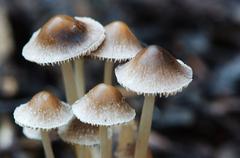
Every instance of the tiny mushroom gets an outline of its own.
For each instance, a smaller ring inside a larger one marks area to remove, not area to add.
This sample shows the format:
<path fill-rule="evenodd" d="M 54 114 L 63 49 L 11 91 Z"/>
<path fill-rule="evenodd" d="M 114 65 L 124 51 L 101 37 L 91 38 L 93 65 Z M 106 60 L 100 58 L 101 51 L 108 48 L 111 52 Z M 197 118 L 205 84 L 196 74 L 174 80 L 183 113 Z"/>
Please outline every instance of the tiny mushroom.
<path fill-rule="evenodd" d="M 113 62 L 119 62 L 128 60 L 134 57 L 142 48 L 141 44 L 139 41 L 124 22 L 119 21 L 115 21 L 105 26 L 106 33 L 106 37 L 103 43 L 96 51 L 91 54 L 92 57 L 97 58 L 101 60 L 105 60 L 104 79 L 104 83 L 108 84 L 112 84 L 112 76 Z"/>
<path fill-rule="evenodd" d="M 32 97 L 32 99 L 28 102 L 24 104 L 23 104 L 16 108 L 13 115 L 16 123 L 20 126 L 42 131 L 41 132 L 41 136 L 43 144 L 43 145 L 46 155 L 47 158 L 52 158 L 54 157 L 50 142 L 49 140 L 48 131 L 55 129 L 66 124 L 73 118 L 73 114 L 72 114 L 70 105 L 60 101 L 58 98 L 51 93 L 46 91 L 41 91 Z"/>
<path fill-rule="evenodd" d="M 34 33 L 33 34 L 29 42 L 24 46 L 22 54 L 26 60 L 27 60 L 43 65 L 57 64 L 61 65 L 66 91 L 68 102 L 72 103 L 76 100 L 77 96 L 76 91 L 76 87 L 74 83 L 72 66 L 69 61 L 87 55 L 98 48 L 98 47 L 103 41 L 105 37 L 105 31 L 102 25 L 96 21 L 90 18 L 86 17 L 72 17 L 65 15 L 58 15 L 53 17 L 41 28 Z M 76 77 L 81 75 L 81 81 L 83 82 L 82 62 L 77 60 L 74 60 L 77 72 Z M 80 87 L 82 94 L 84 87 Z M 77 86 L 84 86 L 78 82 L 76 82 L 80 84 Z M 77 66 L 76 65 L 80 65 L 80 68 Z"/>
<path fill-rule="evenodd" d="M 85 96 L 78 100 L 72 105 L 72 109 L 75 116 L 81 121 L 89 124 L 96 125 L 100 126 L 101 151 L 101 154 L 103 158 L 107 158 L 110 156 L 107 147 L 108 146 L 106 141 L 108 137 L 108 130 L 107 130 L 109 126 L 117 125 L 121 124 L 126 123 L 134 119 L 135 115 L 135 110 L 129 106 L 129 105 L 124 99 L 122 95 L 115 87 L 108 85 L 101 83 L 103 84 L 99 84 L 89 91 Z"/>
<path fill-rule="evenodd" d="M 188 85 L 192 80 L 192 69 L 181 61 L 174 58 L 169 52 L 162 48 L 154 45 L 148 47 L 143 49 L 130 61 L 125 64 L 118 66 L 115 70 L 116 77 L 118 82 L 124 87 L 139 94 L 145 95 L 145 99 L 142 111 L 138 136 L 135 149 L 135 158 L 144 158 L 146 157 L 148 141 L 149 136 L 151 127 L 152 116 L 154 105 L 155 96 L 158 94 L 161 96 L 165 96 L 174 95 L 178 92 L 182 91 L 183 88 L 188 86 Z"/>
<path fill-rule="evenodd" d="M 86 157 L 88 156 L 83 154 L 87 154 L 87 151 L 91 151 L 86 147 L 92 147 L 95 145 L 96 145 L 100 144 L 99 133 L 99 127 L 90 125 L 91 124 L 86 124 L 82 122 L 76 118 L 74 118 L 70 123 L 66 125 L 61 127 L 58 129 L 58 133 L 60 137 L 64 142 L 75 145 L 76 152 L 79 158 L 80 157 Z"/>

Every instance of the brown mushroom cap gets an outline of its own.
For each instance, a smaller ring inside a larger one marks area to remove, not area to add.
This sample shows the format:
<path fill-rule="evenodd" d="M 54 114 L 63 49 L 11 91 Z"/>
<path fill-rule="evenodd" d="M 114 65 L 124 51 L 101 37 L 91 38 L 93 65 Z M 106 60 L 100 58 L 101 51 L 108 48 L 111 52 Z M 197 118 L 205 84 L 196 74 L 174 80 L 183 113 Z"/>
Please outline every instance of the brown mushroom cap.
<path fill-rule="evenodd" d="M 30 128 L 35 129 L 49 130 L 52 129 L 62 126 L 66 124 L 72 119 L 73 115 L 71 111 L 71 107 L 67 104 L 63 102 L 60 101 L 57 97 L 50 93 L 46 91 L 42 91 L 33 96 L 33 97 L 28 103 L 20 105 L 20 106 L 16 108 L 14 112 L 14 116 L 15 122 L 21 126 Z"/>
<path fill-rule="evenodd" d="M 58 129 L 58 133 L 60 137 L 63 141 L 71 144 L 75 144 L 82 145 L 91 146 L 95 145 L 100 144 L 99 133 L 99 127 L 88 124 L 83 123 L 76 118 L 74 118 L 70 123 L 66 125 L 61 127 Z"/>
<path fill-rule="evenodd" d="M 87 31 L 86 27 L 84 23 L 75 19 L 72 17 L 64 15 L 59 15 L 51 18 L 41 29 L 38 35 L 37 34 L 37 39 L 41 45 L 42 45 L 46 47 L 53 47 L 57 45 L 61 45 L 64 47 L 70 46 L 75 44 L 80 43 L 84 40 L 84 36 L 86 36 Z"/>
<path fill-rule="evenodd" d="M 115 72 L 118 82 L 123 86 L 128 89 L 138 93 L 139 94 L 143 94 L 154 95 L 158 94 L 166 96 L 175 94 L 180 91 L 189 84 L 192 80 L 192 69 L 180 60 L 176 60 L 169 52 L 162 48 L 154 45 L 147 48 L 142 49 L 132 60 L 127 63 L 117 67 L 115 70 Z"/>
<path fill-rule="evenodd" d="M 40 29 L 33 34 L 29 42 L 24 46 L 22 54 L 25 59 L 40 64 L 59 64 L 78 57 L 90 54 L 92 51 L 96 50 L 103 41 L 105 37 L 105 31 L 102 25 L 96 21 L 90 18 L 84 17 L 72 17 L 65 15 L 57 15 L 52 18 Z"/>
<path fill-rule="evenodd" d="M 105 26 L 106 33 L 106 37 L 105 40 L 101 46 L 95 52 L 91 54 L 91 56 L 104 60 L 122 61 L 130 59 L 134 57 L 142 48 L 141 44 L 125 23 L 120 21 L 115 21 Z"/>
<path fill-rule="evenodd" d="M 76 117 L 82 122 L 91 124 L 96 125 L 109 126 L 128 122 L 134 119 L 135 115 L 135 110 L 131 108 L 127 102 L 126 103 L 121 93 L 114 87 L 109 85 L 103 84 L 99 84 L 92 89 L 83 97 L 74 103 L 72 107 L 73 112 Z"/>

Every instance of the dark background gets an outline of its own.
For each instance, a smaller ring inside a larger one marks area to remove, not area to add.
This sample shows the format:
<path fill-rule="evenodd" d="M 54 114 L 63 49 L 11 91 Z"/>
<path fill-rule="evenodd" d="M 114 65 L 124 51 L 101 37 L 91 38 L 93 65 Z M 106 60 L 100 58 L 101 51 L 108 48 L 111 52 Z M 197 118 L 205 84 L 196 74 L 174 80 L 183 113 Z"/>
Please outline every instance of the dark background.
<path fill-rule="evenodd" d="M 76 16 L 90 16 L 105 25 L 114 20 L 124 20 L 140 40 L 147 45 L 156 44 L 168 49 L 173 55 L 192 67 L 194 72 L 194 81 L 181 93 L 172 97 L 157 99 L 154 114 L 152 133 L 150 140 L 151 147 L 154 158 L 240 158 L 240 49 L 240 1 L 236 0 L 112 0 L 4 0 L 0 0 L 0 13 L 4 20 L 0 19 L 0 40 L 0 158 L 18 158 L 43 157 L 43 150 L 40 142 L 29 140 L 22 135 L 21 128 L 15 124 L 12 115 L 15 107 L 25 102 L 40 90 L 47 89 L 64 99 L 64 94 L 61 74 L 58 67 L 43 67 L 27 61 L 21 56 L 22 49 L 33 33 L 51 17 L 57 14 L 66 14 Z M 85 64 L 87 85 L 87 89 L 91 88 L 102 80 L 103 68 L 103 62 L 87 60 Z M 54 141 L 53 144 L 56 157 L 74 157 L 68 146 L 60 141 Z M 143 97 L 130 98 L 130 101 L 140 113 Z"/>

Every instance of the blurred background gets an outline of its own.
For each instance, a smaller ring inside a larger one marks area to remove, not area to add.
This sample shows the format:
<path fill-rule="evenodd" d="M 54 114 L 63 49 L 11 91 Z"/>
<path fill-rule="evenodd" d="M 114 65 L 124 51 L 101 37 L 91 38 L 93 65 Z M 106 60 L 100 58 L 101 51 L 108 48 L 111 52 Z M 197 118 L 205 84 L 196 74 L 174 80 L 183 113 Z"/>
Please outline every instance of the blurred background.
<path fill-rule="evenodd" d="M 43 67 L 25 60 L 21 55 L 22 48 L 28 41 L 33 33 L 51 17 L 57 14 L 66 14 L 74 16 L 90 16 L 105 25 L 114 20 L 124 20 L 140 40 L 146 45 L 157 44 L 167 49 L 177 58 L 182 60 L 193 68 L 194 74 L 194 79 L 190 86 L 176 96 L 157 99 L 154 114 L 152 132 L 150 139 L 150 144 L 154 158 L 240 158 L 240 0 L 127 0 L 23 0 L 0 0 L 0 158 L 40 158 L 45 156 L 40 142 L 31 140 L 24 137 L 22 133 L 22 128 L 15 124 L 12 116 L 14 108 L 30 99 L 38 91 L 46 89 L 53 92 L 64 100 L 64 93 L 61 74 L 58 67 Z M 88 90 L 102 81 L 103 63 L 99 61 L 87 60 L 85 64 L 85 71 Z M 59 141 L 54 141 L 53 146 L 56 157 L 63 158 L 74 156 L 69 146 Z M 143 97 L 133 97 L 128 99 L 140 115 Z"/>

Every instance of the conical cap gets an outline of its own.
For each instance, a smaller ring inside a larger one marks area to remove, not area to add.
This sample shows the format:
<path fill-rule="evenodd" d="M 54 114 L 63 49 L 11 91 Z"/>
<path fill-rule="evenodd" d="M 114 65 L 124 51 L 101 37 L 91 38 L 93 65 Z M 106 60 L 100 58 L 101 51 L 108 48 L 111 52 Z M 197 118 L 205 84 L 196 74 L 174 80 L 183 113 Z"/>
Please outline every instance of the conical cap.
<path fill-rule="evenodd" d="M 33 96 L 33 97 L 30 101 L 17 107 L 14 112 L 14 116 L 15 122 L 21 126 L 30 128 L 35 129 L 48 130 L 56 128 L 62 126 L 66 124 L 71 120 L 73 116 L 70 105 L 60 101 L 58 98 L 49 92 L 45 91 L 42 91 Z"/>
<path fill-rule="evenodd" d="M 192 80 L 192 69 L 180 60 L 176 60 L 169 52 L 164 49 L 157 46 L 152 45 L 147 48 L 143 49 L 130 61 L 125 64 L 118 66 L 115 70 L 116 77 L 118 82 L 123 86 L 128 89 L 138 93 L 139 94 L 143 94 L 154 95 L 158 94 L 166 96 L 175 94 L 180 91 L 189 84 Z"/>
<path fill-rule="evenodd" d="M 141 44 L 125 23 L 120 21 L 115 21 L 105 26 L 106 33 L 106 37 L 105 40 L 101 46 L 95 52 L 90 55 L 92 56 L 101 59 L 105 60 L 122 61 L 130 59 L 134 57 L 142 48 Z"/>
<path fill-rule="evenodd" d="M 135 115 L 135 110 L 131 108 L 127 102 L 124 99 L 121 93 L 114 87 L 109 85 L 103 84 L 99 84 L 88 92 L 85 96 L 75 102 L 72 107 L 74 115 L 80 120 L 85 123 L 90 123 L 88 124 L 96 125 L 109 126 L 128 122 L 134 119 Z"/>
<path fill-rule="evenodd" d="M 33 34 L 29 42 L 24 46 L 22 54 L 25 59 L 40 64 L 59 64 L 78 57 L 90 54 L 92 51 L 96 50 L 103 41 L 105 37 L 105 31 L 102 25 L 96 21 L 90 18 L 86 17 L 75 17 L 75 18 L 65 15 L 57 15 L 52 18 L 41 28 Z"/>
<path fill-rule="evenodd" d="M 99 133 L 99 127 L 88 124 L 83 123 L 76 118 L 74 118 L 70 123 L 66 125 L 61 127 L 58 129 L 58 133 L 60 137 L 63 141 L 71 144 L 75 144 L 82 145 L 91 146 L 95 145 L 100 144 Z"/>

